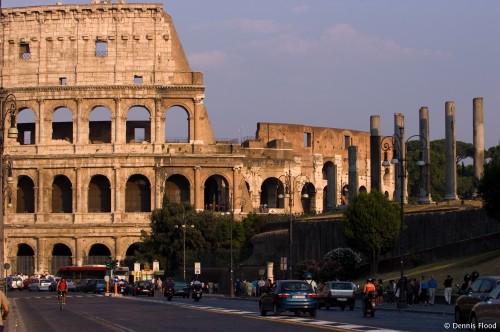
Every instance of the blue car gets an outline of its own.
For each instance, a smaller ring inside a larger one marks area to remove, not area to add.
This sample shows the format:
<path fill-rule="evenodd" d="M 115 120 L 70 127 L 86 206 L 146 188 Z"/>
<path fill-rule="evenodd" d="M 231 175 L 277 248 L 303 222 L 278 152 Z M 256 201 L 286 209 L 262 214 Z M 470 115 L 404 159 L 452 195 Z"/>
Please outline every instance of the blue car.
<path fill-rule="evenodd" d="M 268 311 L 273 312 L 277 317 L 282 312 L 288 311 L 295 313 L 295 316 L 300 316 L 301 311 L 309 313 L 311 317 L 316 317 L 318 308 L 317 295 L 312 288 L 312 286 L 305 281 L 301 280 L 279 280 L 268 290 L 262 294 L 259 300 L 259 310 L 261 315 L 265 316 Z"/>

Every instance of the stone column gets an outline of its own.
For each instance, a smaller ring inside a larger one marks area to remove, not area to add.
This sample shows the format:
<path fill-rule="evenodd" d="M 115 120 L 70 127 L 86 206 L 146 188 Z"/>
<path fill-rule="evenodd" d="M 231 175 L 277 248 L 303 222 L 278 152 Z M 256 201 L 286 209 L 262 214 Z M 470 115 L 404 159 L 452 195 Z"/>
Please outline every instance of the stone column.
<path fill-rule="evenodd" d="M 87 144 L 89 143 L 88 138 L 88 132 L 86 136 L 85 133 L 86 131 L 83 127 L 85 122 L 87 123 L 87 127 L 88 129 L 89 122 L 89 118 L 87 115 L 86 119 L 83 118 L 81 112 L 81 105 L 82 99 L 80 98 L 75 98 L 76 112 L 75 116 L 72 118 L 74 126 L 73 135 L 73 143 L 75 144 L 82 143 Z"/>
<path fill-rule="evenodd" d="M 161 170 L 162 170 L 158 163 L 155 163 L 154 167 L 155 181 L 153 197 L 154 203 L 154 208 L 157 209 L 162 208 L 163 195 L 164 193 L 161 189 L 163 185 L 162 180 L 163 182 L 162 176 L 161 178 L 162 173 Z"/>
<path fill-rule="evenodd" d="M 112 212 L 114 213 L 118 212 L 122 212 L 122 206 L 120 198 L 121 187 L 120 184 L 120 168 L 119 166 L 115 166 L 113 167 L 114 173 L 114 183 L 113 185 L 114 189 L 113 193 L 112 198 L 115 202 L 112 202 Z M 125 196 L 125 193 L 123 193 L 123 196 Z"/>
<path fill-rule="evenodd" d="M 200 172 L 201 168 L 200 166 L 196 166 L 192 169 L 194 169 L 194 206 L 195 210 L 200 211 L 204 210 L 203 201 L 204 194 L 203 189 L 203 187 L 201 183 L 201 176 Z"/>
<path fill-rule="evenodd" d="M 394 113 L 394 136 L 397 141 L 394 145 L 394 152 L 396 159 L 398 159 L 399 163 L 395 165 L 395 185 L 394 200 L 401 202 L 402 197 L 403 203 L 407 203 L 407 183 L 405 161 L 406 163 L 406 148 L 404 128 L 404 115 L 400 113 Z"/>
<path fill-rule="evenodd" d="M 430 158 L 430 146 L 429 123 L 429 112 L 428 107 L 421 107 L 419 111 L 419 124 L 420 146 L 420 159 L 426 164 L 420 167 L 421 176 L 420 177 L 418 204 L 431 204 L 431 193 Z"/>
<path fill-rule="evenodd" d="M 32 142 L 32 143 L 41 144 L 46 144 L 47 140 L 45 136 L 46 128 L 45 129 L 46 124 L 43 106 L 44 100 L 40 99 L 37 99 L 38 108 L 37 113 L 38 111 L 38 123 L 36 126 L 36 130 L 38 135 L 34 136 L 36 137 L 36 142 Z"/>
<path fill-rule="evenodd" d="M 349 146 L 348 149 L 349 176 L 349 204 L 351 204 L 352 200 L 357 196 L 359 187 L 358 180 L 357 156 L 358 149 L 357 146 Z"/>
<path fill-rule="evenodd" d="M 371 190 L 381 191 L 381 147 L 380 124 L 380 115 L 372 115 L 370 118 L 370 160 L 371 175 L 370 173 L 371 181 Z"/>
<path fill-rule="evenodd" d="M 457 200 L 457 182 L 456 159 L 456 146 L 455 123 L 455 104 L 452 100 L 445 103 L 445 145 L 446 167 L 446 171 L 445 200 Z"/>
<path fill-rule="evenodd" d="M 82 188 L 81 173 L 81 169 L 77 167 L 75 169 L 74 167 L 75 176 L 75 180 L 76 178 L 73 188 L 73 213 L 81 212 L 79 204 L 84 204 L 85 199 L 82 197 L 85 195 L 81 195 L 81 191 L 86 189 Z"/>
<path fill-rule="evenodd" d="M 75 250 L 74 251 L 73 264 L 77 266 L 81 266 L 83 265 L 83 261 L 81 249 L 81 239 L 78 237 L 73 237 L 74 242 L 74 246 Z"/>
<path fill-rule="evenodd" d="M 36 203 L 35 209 L 36 213 L 43 213 L 45 209 L 45 207 L 43 203 L 44 202 L 44 198 L 43 177 L 43 169 L 39 168 L 37 168 L 37 173 L 38 177 L 37 182 L 38 185 L 36 189 L 35 187 L 36 192 L 36 196 L 35 205 Z"/>
<path fill-rule="evenodd" d="M 333 211 L 336 206 L 336 181 L 337 165 L 328 163 L 326 167 L 327 188 L 326 199 L 326 212 L 330 212 Z"/>
<path fill-rule="evenodd" d="M 113 144 L 124 144 L 126 139 L 126 128 L 123 128 L 123 122 L 127 122 L 123 120 L 126 119 L 126 115 L 124 116 L 123 116 L 121 108 L 121 98 L 116 98 L 114 99 L 115 103 L 115 107 L 114 118 L 113 124 L 114 122 L 114 137 Z"/>
<path fill-rule="evenodd" d="M 190 122 L 190 127 L 193 131 L 192 134 L 190 129 L 189 138 L 190 143 L 194 143 L 195 144 L 200 143 L 204 143 L 200 139 L 201 130 L 200 125 L 201 124 L 199 120 L 200 113 L 202 112 L 203 106 L 203 97 L 198 96 L 194 98 L 193 97 L 194 106 L 193 117 Z"/>
<path fill-rule="evenodd" d="M 483 174 L 484 168 L 484 126 L 483 103 L 483 98 L 473 98 L 473 134 L 474 156 L 474 176 L 477 178 L 481 178 Z"/>
<path fill-rule="evenodd" d="M 155 98 L 155 111 L 154 122 L 155 126 L 154 127 L 155 131 L 154 142 L 152 138 L 152 142 L 153 142 L 155 147 L 155 151 L 159 148 L 161 152 L 161 145 L 165 142 L 165 138 L 164 131 L 165 133 L 164 129 L 162 134 L 161 130 L 163 126 L 162 125 L 163 120 L 162 122 L 161 102 L 161 98 Z"/>

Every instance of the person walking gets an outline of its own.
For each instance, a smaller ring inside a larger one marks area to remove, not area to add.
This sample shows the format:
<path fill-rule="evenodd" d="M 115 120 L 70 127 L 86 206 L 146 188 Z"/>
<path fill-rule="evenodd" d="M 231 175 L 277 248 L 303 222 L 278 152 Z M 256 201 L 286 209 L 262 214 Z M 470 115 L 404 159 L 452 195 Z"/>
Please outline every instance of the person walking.
<path fill-rule="evenodd" d="M 421 279 L 419 291 L 419 300 L 422 305 L 422 303 L 426 306 L 427 306 L 428 294 L 428 285 L 426 279 L 425 281 L 425 276 L 422 276 Z"/>
<path fill-rule="evenodd" d="M 434 278 L 432 275 L 428 281 L 428 301 L 430 306 L 434 305 L 436 292 L 437 286 L 437 282 Z"/>
<path fill-rule="evenodd" d="M 444 288 L 445 286 L 444 292 L 445 302 L 449 305 L 451 304 L 451 300 L 452 288 L 453 278 L 449 275 L 447 275 L 447 277 L 444 282 Z"/>

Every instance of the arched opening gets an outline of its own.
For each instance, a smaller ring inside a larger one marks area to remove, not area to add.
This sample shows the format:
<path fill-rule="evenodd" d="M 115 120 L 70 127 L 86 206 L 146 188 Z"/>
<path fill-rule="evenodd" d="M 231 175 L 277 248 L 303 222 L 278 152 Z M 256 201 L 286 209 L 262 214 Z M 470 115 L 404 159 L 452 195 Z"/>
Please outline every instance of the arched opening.
<path fill-rule="evenodd" d="M 100 175 L 94 175 L 89 183 L 88 194 L 88 212 L 101 213 L 107 212 L 111 212 L 111 193 L 110 182 L 106 176 Z"/>
<path fill-rule="evenodd" d="M 91 111 L 89 119 L 89 142 L 92 144 L 107 143 L 111 143 L 111 134 L 112 130 L 111 123 L 111 115 L 109 111 L 106 107 L 101 106 L 97 106 Z"/>
<path fill-rule="evenodd" d="M 311 183 L 309 182 L 303 185 L 301 192 L 301 202 L 304 214 L 315 214 L 316 212 L 315 200 L 316 196 L 316 191 L 315 186 Z"/>
<path fill-rule="evenodd" d="M 364 186 L 360 186 L 359 189 L 358 193 L 359 191 L 359 193 L 364 192 L 362 193 L 367 193 L 367 188 Z"/>
<path fill-rule="evenodd" d="M 323 178 L 327 180 L 327 184 L 325 188 L 323 199 L 323 212 L 330 212 L 334 210 L 337 204 L 337 194 L 336 190 L 337 186 L 337 168 L 335 164 L 331 161 L 327 161 L 324 165 L 322 170 Z"/>
<path fill-rule="evenodd" d="M 30 177 L 26 176 L 22 176 L 18 178 L 17 190 L 16 213 L 34 213 L 35 207 L 34 208 L 35 203 L 34 192 L 35 194 L 34 187 L 34 183 Z"/>
<path fill-rule="evenodd" d="M 150 113 L 145 107 L 141 106 L 135 106 L 129 109 L 127 116 L 126 129 L 126 143 L 134 143 L 151 142 L 151 132 Z"/>
<path fill-rule="evenodd" d="M 27 108 L 22 110 L 18 113 L 17 122 L 18 136 L 17 140 L 20 145 L 32 145 L 36 144 L 35 138 L 36 128 L 36 124 L 35 115 L 32 109 Z"/>
<path fill-rule="evenodd" d="M 212 175 L 205 181 L 204 198 L 204 205 L 206 210 L 221 211 L 228 211 L 229 203 L 229 188 L 228 181 L 223 177 L 219 175 Z"/>
<path fill-rule="evenodd" d="M 51 267 L 51 271 L 50 273 L 55 275 L 57 272 L 59 267 L 72 265 L 72 254 L 71 250 L 68 246 L 64 244 L 59 243 L 54 245 L 52 252 Z"/>
<path fill-rule="evenodd" d="M 87 257 L 84 257 L 84 265 L 89 265 L 94 264 L 105 265 L 105 264 L 109 257 L 111 257 L 111 253 L 108 247 L 102 244 L 95 244 L 90 247 L 89 253 Z"/>
<path fill-rule="evenodd" d="M 266 209 L 271 208 L 284 208 L 284 197 L 279 197 L 280 193 L 284 195 L 284 185 L 278 178 L 272 177 L 267 179 L 262 183 L 261 187 L 260 204 L 263 209 L 263 212 L 267 212 Z"/>
<path fill-rule="evenodd" d="M 151 189 L 149 180 L 145 176 L 136 174 L 131 176 L 128 180 L 126 185 L 126 189 L 125 206 L 126 212 L 151 212 Z"/>
<path fill-rule="evenodd" d="M 166 112 L 165 119 L 165 142 L 172 143 L 189 143 L 189 113 L 182 107 L 178 106 L 174 106 L 169 108 Z"/>
<path fill-rule="evenodd" d="M 11 271 L 13 272 L 22 273 L 26 275 L 32 275 L 34 272 L 34 251 L 31 246 L 25 243 L 21 243 L 23 244 L 18 244 L 18 249 L 16 263 L 16 271 Z"/>
<path fill-rule="evenodd" d="M 126 251 L 122 266 L 128 266 L 130 271 L 133 271 L 134 267 L 134 263 L 137 261 L 136 258 L 136 251 L 139 250 L 139 245 L 138 243 L 134 243 L 129 246 Z"/>
<path fill-rule="evenodd" d="M 70 180 L 64 175 L 60 175 L 55 177 L 52 186 L 52 213 L 72 213 L 72 188 Z"/>
<path fill-rule="evenodd" d="M 183 175 L 175 174 L 168 177 L 165 183 L 165 194 L 169 201 L 175 203 L 190 203 L 190 188 L 189 181 Z"/>
<path fill-rule="evenodd" d="M 68 108 L 64 107 L 59 107 L 61 108 L 57 108 L 53 114 L 52 123 L 52 140 L 59 140 L 66 141 L 73 144 L 73 130 L 72 113 Z"/>
<path fill-rule="evenodd" d="M 349 192 L 349 184 L 344 184 L 342 188 L 341 189 L 341 205 L 346 205 L 348 204 Z"/>

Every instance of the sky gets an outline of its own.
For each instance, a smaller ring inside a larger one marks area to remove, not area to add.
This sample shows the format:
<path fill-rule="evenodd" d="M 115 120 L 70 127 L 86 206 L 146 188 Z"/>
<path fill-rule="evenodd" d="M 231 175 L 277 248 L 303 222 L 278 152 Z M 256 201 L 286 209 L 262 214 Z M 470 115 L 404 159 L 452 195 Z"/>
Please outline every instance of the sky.
<path fill-rule="evenodd" d="M 431 140 L 443 139 L 445 134 L 445 102 L 454 100 L 456 109 L 456 140 L 473 143 L 472 110 L 473 97 L 484 98 L 485 148 L 499 145 L 500 139 L 500 86 L 500 0 L 258 0 L 246 1 L 224 0 L 171 0 L 157 1 L 127 0 L 127 3 L 163 3 L 164 9 L 172 18 L 193 71 L 204 72 L 205 103 L 216 138 L 236 138 L 255 136 L 257 122 L 271 122 L 370 131 L 370 115 L 380 115 L 382 135 L 393 135 L 394 113 L 404 113 L 406 137 L 418 134 L 418 112 L 421 107 L 429 107 Z M 2 0 L 2 7 L 53 5 L 57 0 Z M 92 0 L 58 0 L 65 4 L 89 4 Z"/>

